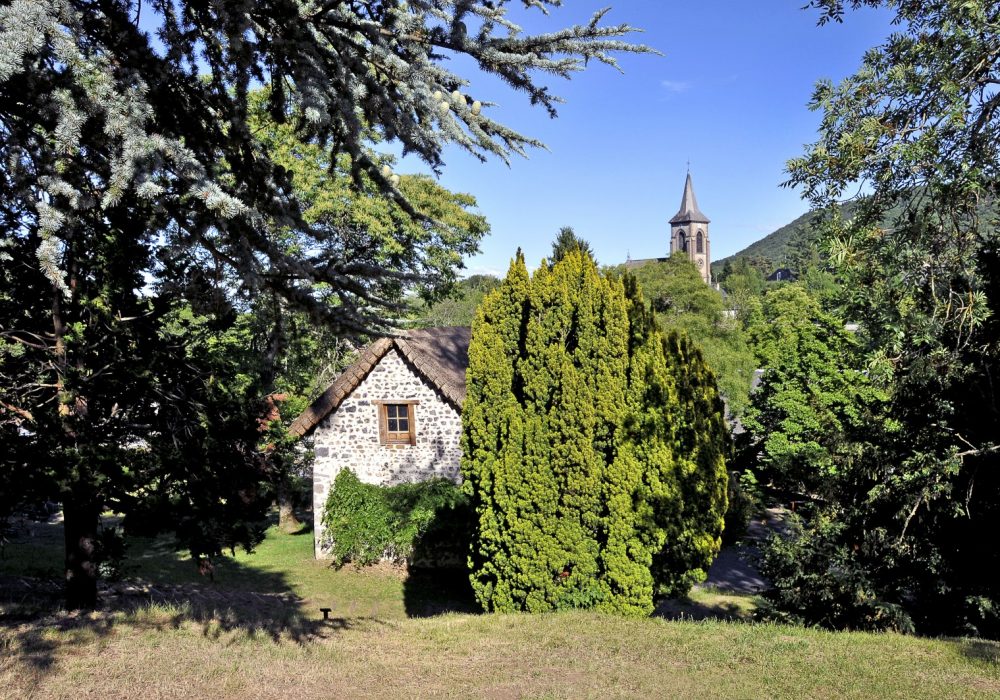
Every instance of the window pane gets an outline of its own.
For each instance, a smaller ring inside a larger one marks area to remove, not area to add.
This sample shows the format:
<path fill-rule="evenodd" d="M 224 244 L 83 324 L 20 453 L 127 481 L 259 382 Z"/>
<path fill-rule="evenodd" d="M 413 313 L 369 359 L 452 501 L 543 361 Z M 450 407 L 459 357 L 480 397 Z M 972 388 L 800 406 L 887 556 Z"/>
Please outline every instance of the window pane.
<path fill-rule="evenodd" d="M 411 442 L 412 416 L 409 404 L 394 404 L 384 403 L 382 407 L 382 415 L 385 434 L 384 439 L 387 443 L 400 444 L 407 444 Z"/>

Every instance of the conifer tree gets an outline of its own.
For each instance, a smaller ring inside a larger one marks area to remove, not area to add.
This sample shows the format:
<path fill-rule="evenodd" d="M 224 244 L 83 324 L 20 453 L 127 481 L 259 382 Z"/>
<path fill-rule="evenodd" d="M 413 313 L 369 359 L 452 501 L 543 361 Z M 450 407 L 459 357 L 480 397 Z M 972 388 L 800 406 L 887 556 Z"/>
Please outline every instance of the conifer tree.
<path fill-rule="evenodd" d="M 504 280 L 497 290 L 486 297 L 477 314 L 474 337 L 469 348 L 468 394 L 463 407 L 463 476 L 479 521 L 476 536 L 476 545 L 470 553 L 470 565 L 474 573 L 473 584 L 478 600 L 489 610 L 514 610 L 515 588 L 508 575 L 516 554 L 512 549 L 515 526 L 505 513 L 516 510 L 513 500 L 522 484 L 517 483 L 524 448 L 525 424 L 522 407 L 524 392 L 523 379 L 516 373 L 524 355 L 522 339 L 530 308 L 529 297 L 530 279 L 520 249 Z"/>
<path fill-rule="evenodd" d="M 724 409 L 713 372 L 707 365 L 700 351 L 688 337 L 672 331 L 662 341 L 669 369 L 675 382 L 678 397 L 675 447 L 678 457 L 678 479 L 681 507 L 673 512 L 667 546 L 656 555 L 655 573 L 661 593 L 672 595 L 684 594 L 693 583 L 703 580 L 720 547 L 724 516 L 727 506 L 727 475 L 725 460 L 731 449 L 731 436 L 724 417 Z"/>
<path fill-rule="evenodd" d="M 651 613 L 656 590 L 674 591 L 694 579 L 717 550 L 725 501 L 726 476 L 718 433 L 711 430 L 711 418 L 697 413 L 710 407 L 718 412 L 717 425 L 723 425 L 722 408 L 711 375 L 696 367 L 696 379 L 687 378 L 687 368 L 669 368 L 666 346 L 633 278 L 623 281 L 599 274 L 592 258 L 576 249 L 550 268 L 545 262 L 531 278 L 519 253 L 501 287 L 486 298 L 473 325 L 467 397 L 463 410 L 463 477 L 480 521 L 470 558 L 472 585 L 484 609 L 537 611 L 586 606 L 633 616 Z M 707 434 L 686 442 L 680 426 L 686 421 L 697 421 Z M 688 416 L 678 399 L 678 378 L 693 386 Z"/>
<path fill-rule="evenodd" d="M 663 525 L 674 518 L 681 505 L 676 466 L 677 395 L 663 351 L 662 340 L 651 305 L 647 306 L 635 277 L 627 273 L 622 279 L 629 329 L 626 396 L 623 420 L 616 428 L 616 451 L 605 481 L 607 544 L 603 555 L 609 582 L 615 595 L 609 609 L 626 614 L 649 614 L 658 585 L 652 565 L 655 556 L 669 541 L 671 534 Z"/>
<path fill-rule="evenodd" d="M 562 260 L 569 251 L 576 250 L 582 251 L 593 258 L 593 252 L 589 243 L 585 240 L 577 236 L 573 228 L 568 226 L 560 227 L 559 233 L 552 244 L 551 263 L 554 264 Z"/>

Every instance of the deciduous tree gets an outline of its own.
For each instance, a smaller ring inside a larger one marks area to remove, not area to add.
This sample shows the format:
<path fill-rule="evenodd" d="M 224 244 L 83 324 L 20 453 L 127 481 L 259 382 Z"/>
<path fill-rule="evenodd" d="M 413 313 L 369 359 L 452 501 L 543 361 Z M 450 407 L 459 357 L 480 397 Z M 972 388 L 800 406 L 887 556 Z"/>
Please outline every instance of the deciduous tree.
<path fill-rule="evenodd" d="M 862 455 L 864 446 L 877 432 L 875 428 L 881 418 L 881 394 L 862 371 L 863 364 L 855 339 L 840 320 L 823 310 L 799 282 L 770 290 L 763 298 L 761 318 L 751 327 L 751 343 L 764 374 L 743 420 L 754 456 L 752 461 L 767 479 L 788 491 L 831 497 L 838 493 L 841 481 L 855 469 L 855 463 Z"/>
<path fill-rule="evenodd" d="M 1000 527 L 1000 405 L 995 386 L 1000 346 L 997 221 L 980 217 L 981 203 L 995 201 L 1000 189 L 1000 96 L 994 88 L 1000 78 L 1000 8 L 994 2 L 815 0 L 823 21 L 842 19 L 846 7 L 883 6 L 895 15 L 899 31 L 866 54 L 860 70 L 840 83 L 819 82 L 811 106 L 823 113 L 819 139 L 804 156 L 789 162 L 791 183 L 800 186 L 815 205 L 832 209 L 828 248 L 843 285 L 848 318 L 859 322 L 868 375 L 890 391 L 890 419 L 898 427 L 856 473 L 853 490 L 833 504 L 824 525 L 809 525 L 803 536 L 818 538 L 817 550 L 836 554 L 812 559 L 828 570 L 838 558 L 863 586 L 864 596 L 853 596 L 874 612 L 860 625 L 908 627 L 933 632 L 1000 634 L 1000 601 L 992 572 L 1000 565 L 999 554 L 983 535 Z M 865 195 L 852 219 L 838 218 L 834 205 L 862 182 Z"/>
<path fill-rule="evenodd" d="M 733 413 L 739 415 L 746 406 L 754 364 L 739 318 L 730 317 L 720 293 L 705 284 L 695 266 L 681 253 L 664 262 L 647 263 L 631 271 L 639 281 L 645 296 L 653 306 L 662 330 L 666 333 L 677 331 L 687 335 L 700 349 Z"/>

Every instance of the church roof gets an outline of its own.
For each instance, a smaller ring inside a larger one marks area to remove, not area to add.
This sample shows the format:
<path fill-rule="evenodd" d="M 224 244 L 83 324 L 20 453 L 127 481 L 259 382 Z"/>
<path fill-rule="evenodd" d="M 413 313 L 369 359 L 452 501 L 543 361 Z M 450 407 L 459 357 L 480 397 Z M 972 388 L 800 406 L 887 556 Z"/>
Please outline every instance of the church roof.
<path fill-rule="evenodd" d="M 669 223 L 674 224 L 694 222 L 709 224 L 711 222 L 699 209 L 694 193 L 690 173 L 688 173 L 686 180 L 680 208 L 677 214 L 671 219 Z"/>
<path fill-rule="evenodd" d="M 350 366 L 290 425 L 289 432 L 295 436 L 302 436 L 309 432 L 340 405 L 361 383 L 390 350 L 396 349 L 411 367 L 428 381 L 459 412 L 466 396 L 466 373 L 471 332 L 470 327 L 437 327 L 406 331 L 397 336 L 380 338 L 365 348 L 354 363 Z"/>

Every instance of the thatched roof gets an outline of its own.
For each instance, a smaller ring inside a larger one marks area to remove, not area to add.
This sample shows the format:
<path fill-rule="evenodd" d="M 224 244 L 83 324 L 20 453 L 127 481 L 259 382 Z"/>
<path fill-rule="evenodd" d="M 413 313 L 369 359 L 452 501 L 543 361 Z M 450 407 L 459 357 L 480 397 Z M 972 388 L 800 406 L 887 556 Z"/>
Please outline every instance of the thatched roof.
<path fill-rule="evenodd" d="M 294 436 L 306 435 L 340 405 L 358 386 L 381 359 L 392 349 L 398 350 L 408 364 L 440 393 L 459 412 L 466 396 L 466 376 L 470 331 L 469 327 L 438 327 L 407 331 L 395 337 L 380 338 L 365 348 L 356 361 L 345 370 L 291 425 L 289 430 Z"/>

